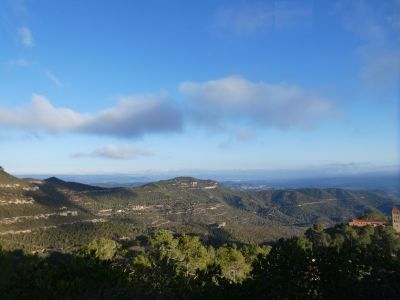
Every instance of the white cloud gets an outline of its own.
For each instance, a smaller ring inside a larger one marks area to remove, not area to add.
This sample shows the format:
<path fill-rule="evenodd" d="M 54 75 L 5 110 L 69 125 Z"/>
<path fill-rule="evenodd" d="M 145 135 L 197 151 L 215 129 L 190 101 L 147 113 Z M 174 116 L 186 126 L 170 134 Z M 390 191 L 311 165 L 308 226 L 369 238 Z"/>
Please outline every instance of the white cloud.
<path fill-rule="evenodd" d="M 96 150 L 91 153 L 77 153 L 72 155 L 73 158 L 77 158 L 96 157 L 109 159 L 128 160 L 134 159 L 138 156 L 150 156 L 154 154 L 151 151 L 138 147 L 126 145 L 114 145 L 110 144 Z"/>
<path fill-rule="evenodd" d="M 13 127 L 30 130 L 45 130 L 53 132 L 66 131 L 83 126 L 87 120 L 84 116 L 72 110 L 64 108 L 56 108 L 43 96 L 37 94 L 33 94 L 31 103 L 13 110 L 0 107 L 0 124 Z"/>
<path fill-rule="evenodd" d="M 189 82 L 183 82 L 180 86 L 180 90 L 187 99 L 187 111 L 195 121 L 212 128 L 224 128 L 229 127 L 233 124 L 249 124 L 274 127 L 282 129 L 291 128 L 311 128 L 317 120 L 334 114 L 335 110 L 332 104 L 314 92 L 295 85 L 284 83 L 280 84 L 256 83 L 251 82 L 239 76 L 231 76 L 224 78 L 203 83 Z"/>
<path fill-rule="evenodd" d="M 31 103 L 15 109 L 0 108 L 0 125 L 28 130 L 46 131 L 55 133 L 64 132 L 69 132 L 127 137 L 138 137 L 150 133 L 180 131 L 182 127 L 182 117 L 181 113 L 169 97 L 165 94 L 148 95 L 135 97 L 128 97 L 120 100 L 116 106 L 102 111 L 84 114 L 65 108 L 56 107 L 48 100 L 43 96 L 34 94 Z"/>
<path fill-rule="evenodd" d="M 25 27 L 21 27 L 18 29 L 18 33 L 22 44 L 26 47 L 33 47 L 34 43 L 32 34 L 29 28 Z"/>
<path fill-rule="evenodd" d="M 320 120 L 335 114 L 335 109 L 331 103 L 315 92 L 296 85 L 284 83 L 276 84 L 261 82 L 255 83 L 238 76 L 230 76 L 225 78 L 200 83 L 196 82 L 182 82 L 179 87 L 183 97 L 180 106 L 165 93 L 126 97 L 121 98 L 116 105 L 104 110 L 82 113 L 69 108 L 55 106 L 45 96 L 34 94 L 30 103 L 14 108 L 0 107 L 0 127 L 7 128 L 14 128 L 37 133 L 73 133 L 111 136 L 129 138 L 136 138 L 149 134 L 158 133 L 179 132 L 183 130 L 184 121 L 195 125 L 213 129 L 217 128 L 224 129 L 236 140 L 243 141 L 255 138 L 255 127 L 272 127 L 280 129 L 297 128 L 303 129 L 312 127 Z"/>

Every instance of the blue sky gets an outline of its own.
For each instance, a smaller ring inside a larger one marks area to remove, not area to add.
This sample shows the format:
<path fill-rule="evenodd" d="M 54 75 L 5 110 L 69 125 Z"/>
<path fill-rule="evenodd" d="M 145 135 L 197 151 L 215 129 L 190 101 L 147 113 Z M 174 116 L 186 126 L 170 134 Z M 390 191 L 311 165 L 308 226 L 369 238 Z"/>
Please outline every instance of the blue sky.
<path fill-rule="evenodd" d="M 333 172 L 361 172 L 391 169 L 398 167 L 398 142 L 400 2 L 396 0 L 380 1 L 149 1 L 74 0 L 63 1 L 6 0 L 0 2 L 0 164 L 13 173 L 133 173 L 181 170 L 265 170 L 329 168 Z"/>

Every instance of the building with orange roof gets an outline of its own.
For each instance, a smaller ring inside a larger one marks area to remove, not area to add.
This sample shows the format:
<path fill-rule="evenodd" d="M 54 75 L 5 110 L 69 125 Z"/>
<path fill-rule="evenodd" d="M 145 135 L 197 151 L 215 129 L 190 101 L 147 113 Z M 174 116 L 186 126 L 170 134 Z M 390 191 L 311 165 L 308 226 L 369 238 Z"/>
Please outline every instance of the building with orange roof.
<path fill-rule="evenodd" d="M 352 220 L 348 222 L 348 225 L 357 227 L 374 226 L 372 227 L 388 226 L 392 225 L 392 226 L 397 233 L 400 233 L 400 210 L 397 208 L 392 208 L 392 222 L 383 221 L 377 220 L 352 219 Z"/>
<path fill-rule="evenodd" d="M 389 222 L 373 220 L 368 220 L 356 219 L 352 219 L 347 225 L 359 227 L 372 226 L 374 227 L 387 226 L 392 224 Z"/>

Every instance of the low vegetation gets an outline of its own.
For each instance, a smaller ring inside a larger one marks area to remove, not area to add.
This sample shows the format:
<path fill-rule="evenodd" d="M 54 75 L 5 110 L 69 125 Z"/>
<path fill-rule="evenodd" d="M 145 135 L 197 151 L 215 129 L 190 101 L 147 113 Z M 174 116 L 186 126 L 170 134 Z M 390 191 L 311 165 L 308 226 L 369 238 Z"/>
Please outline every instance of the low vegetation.
<path fill-rule="evenodd" d="M 354 228 L 343 224 L 325 229 L 320 225 L 315 225 L 302 236 L 278 240 L 268 245 L 224 244 L 216 248 L 196 235 L 177 234 L 167 231 L 156 231 L 149 235 L 140 235 L 131 240 L 96 239 L 70 254 L 64 254 L 58 252 L 32 255 L 20 251 L 0 251 L 0 293 L 4 299 L 222 299 L 398 299 L 400 288 L 400 236 L 390 227 L 375 227 Z"/>

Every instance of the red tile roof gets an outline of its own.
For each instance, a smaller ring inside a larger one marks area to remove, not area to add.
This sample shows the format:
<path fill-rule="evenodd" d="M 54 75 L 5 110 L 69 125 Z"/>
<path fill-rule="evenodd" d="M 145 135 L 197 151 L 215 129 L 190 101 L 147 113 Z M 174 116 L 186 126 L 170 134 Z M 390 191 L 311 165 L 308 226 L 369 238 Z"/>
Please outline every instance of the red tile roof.
<path fill-rule="evenodd" d="M 384 221 L 370 220 L 366 220 L 354 219 L 350 221 L 347 224 L 351 226 L 362 227 L 369 225 L 376 227 L 377 226 L 383 226 L 390 225 L 390 222 Z"/>

